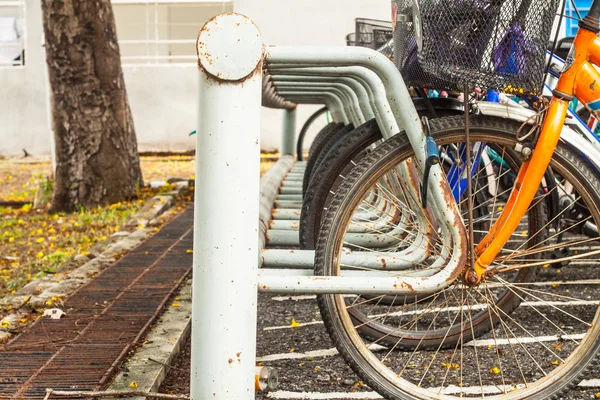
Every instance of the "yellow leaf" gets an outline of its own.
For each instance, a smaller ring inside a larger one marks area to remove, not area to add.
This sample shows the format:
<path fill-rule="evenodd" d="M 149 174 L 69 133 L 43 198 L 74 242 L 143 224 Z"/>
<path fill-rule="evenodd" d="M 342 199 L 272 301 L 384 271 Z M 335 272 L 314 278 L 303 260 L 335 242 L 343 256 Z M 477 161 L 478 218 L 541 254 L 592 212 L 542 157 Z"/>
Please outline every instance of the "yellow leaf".
<path fill-rule="evenodd" d="M 6 320 L 4 320 L 0 323 L 0 327 L 6 329 L 4 328 L 8 328 L 10 326 L 10 322 Z"/>
<path fill-rule="evenodd" d="M 291 348 L 289 352 L 291 353 L 295 352 L 295 348 Z"/>
<path fill-rule="evenodd" d="M 10 237 L 9 239 L 9 243 L 15 242 L 14 241 L 14 237 Z"/>
<path fill-rule="evenodd" d="M 554 361 L 552 361 L 551 364 L 553 365 L 557 365 L 560 363 L 556 360 Z"/>
<path fill-rule="evenodd" d="M 36 254 L 36 258 L 42 258 L 44 257 L 44 253 L 43 252 L 39 252 Z"/>
<path fill-rule="evenodd" d="M 45 239 L 43 238 L 40 238 L 36 239 L 37 244 L 38 243 L 40 243 L 44 242 Z"/>
<path fill-rule="evenodd" d="M 134 381 L 132 381 L 129 385 L 129 387 L 134 389 L 138 388 L 138 383 Z"/>
<path fill-rule="evenodd" d="M 496 375 L 500 373 L 500 369 L 498 367 L 494 367 L 489 370 L 490 373 Z"/>
<path fill-rule="evenodd" d="M 595 394 L 595 398 L 596 398 L 600 399 L 600 392 L 598 392 Z"/>
<path fill-rule="evenodd" d="M 449 369 L 459 369 L 459 364 L 453 363 L 446 363 L 442 362 L 442 367 Z"/>
<path fill-rule="evenodd" d="M 186 253 L 193 253 L 193 250 L 192 249 L 188 249 L 187 248 Z"/>
<path fill-rule="evenodd" d="M 44 303 L 49 306 L 53 304 L 53 301 L 51 300 L 49 300 Z"/>
<path fill-rule="evenodd" d="M 174 303 L 173 302 L 172 307 L 179 307 L 180 306 L 179 303 Z"/>
<path fill-rule="evenodd" d="M 295 328 L 301 325 L 294 319 L 292 319 L 290 327 L 291 326 L 293 328 Z"/>

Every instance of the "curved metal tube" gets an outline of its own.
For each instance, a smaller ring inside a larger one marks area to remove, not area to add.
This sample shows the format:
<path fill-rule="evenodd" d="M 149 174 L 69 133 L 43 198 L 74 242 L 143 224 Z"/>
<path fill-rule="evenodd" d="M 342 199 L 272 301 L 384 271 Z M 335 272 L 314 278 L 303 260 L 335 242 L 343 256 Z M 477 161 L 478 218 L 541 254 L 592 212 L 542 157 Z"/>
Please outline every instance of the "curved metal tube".
<path fill-rule="evenodd" d="M 296 75 L 278 75 L 276 74 L 272 76 L 273 80 L 277 86 L 284 82 L 305 83 L 317 86 L 323 86 L 329 84 L 344 85 L 358 97 L 358 101 L 363 114 L 366 121 L 373 119 L 375 116 L 369 94 L 365 88 L 353 79 L 345 77 L 308 76 Z"/>
<path fill-rule="evenodd" d="M 381 80 L 386 90 L 386 97 L 396 120 L 400 121 L 414 150 L 418 170 L 422 171 L 426 161 L 425 146 L 425 138 L 419 118 L 405 84 L 394 64 L 384 56 L 370 49 L 354 47 L 277 47 L 267 47 L 266 62 L 308 67 L 331 66 L 335 67 L 346 66 L 363 66 L 375 72 Z M 459 276 L 467 259 L 466 229 L 450 188 L 440 167 L 435 165 L 431 170 L 429 191 L 432 201 L 438 206 L 433 208 L 439 216 L 440 229 L 452 237 L 452 252 L 449 260 L 444 260 L 445 267 L 438 273 L 430 277 L 421 278 L 413 277 L 405 277 L 403 282 L 406 288 L 406 294 L 422 291 L 427 292 L 435 291 L 447 286 Z"/>
<path fill-rule="evenodd" d="M 365 120 L 359 104 L 358 99 L 355 93 L 350 91 L 346 91 L 340 88 L 329 85 L 321 87 L 304 86 L 300 82 L 299 84 L 289 83 L 283 83 L 277 88 L 278 92 L 283 91 L 289 91 L 291 90 L 299 92 L 317 93 L 326 92 L 333 94 L 339 97 L 345 107 L 346 112 L 355 126 L 362 124 Z"/>
<path fill-rule="evenodd" d="M 336 96 L 330 93 L 309 94 L 305 92 L 291 91 L 280 92 L 280 94 L 290 100 L 295 102 L 297 104 L 314 104 L 327 105 L 335 119 L 347 125 L 351 122 L 340 99 Z"/>

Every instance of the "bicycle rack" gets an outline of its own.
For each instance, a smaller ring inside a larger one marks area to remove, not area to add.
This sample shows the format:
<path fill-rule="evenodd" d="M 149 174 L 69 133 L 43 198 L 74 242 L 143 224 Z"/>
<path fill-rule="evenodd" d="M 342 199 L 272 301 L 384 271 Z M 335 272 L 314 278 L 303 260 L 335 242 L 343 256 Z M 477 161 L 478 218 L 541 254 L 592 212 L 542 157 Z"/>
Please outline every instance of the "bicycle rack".
<path fill-rule="evenodd" d="M 294 163 L 295 104 L 324 104 L 330 108 L 334 120 L 355 126 L 375 117 L 385 139 L 403 128 L 416 151 L 416 169 L 419 174 L 425 158 L 424 141 L 418 115 L 398 70 L 386 57 L 372 50 L 356 47 L 265 47 L 258 29 L 251 20 L 239 14 L 229 13 L 214 17 L 200 30 L 197 42 L 199 73 L 199 95 L 194 227 L 191 392 L 192 399 L 254 399 L 254 379 L 256 344 L 257 290 L 275 293 L 408 294 L 414 289 L 405 283 L 413 278 L 400 279 L 375 271 L 344 271 L 341 276 L 314 277 L 311 269 L 314 253 L 309 251 L 263 250 L 268 243 L 297 244 L 297 226 L 301 204 L 301 180 L 305 162 Z M 285 109 L 280 159 L 259 182 L 260 146 L 260 105 Z M 446 198 L 453 194 L 441 178 L 441 171 L 432 169 L 431 185 L 438 185 L 429 195 L 435 210 L 448 225 L 441 227 L 452 240 L 450 262 L 457 264 L 464 245 L 458 210 L 446 207 Z M 278 212 L 271 212 L 274 204 L 280 208 Z M 439 273 L 440 282 L 447 278 Z M 418 286 L 418 277 L 412 283 Z"/>

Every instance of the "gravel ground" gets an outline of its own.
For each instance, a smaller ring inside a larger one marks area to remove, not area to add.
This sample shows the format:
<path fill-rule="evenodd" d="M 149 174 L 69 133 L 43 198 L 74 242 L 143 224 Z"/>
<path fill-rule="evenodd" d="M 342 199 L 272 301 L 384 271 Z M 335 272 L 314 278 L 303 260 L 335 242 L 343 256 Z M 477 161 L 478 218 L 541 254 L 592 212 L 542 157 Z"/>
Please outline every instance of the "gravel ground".
<path fill-rule="evenodd" d="M 311 299 L 295 301 L 280 301 L 282 297 L 266 294 L 259 294 L 259 317 L 257 335 L 257 357 L 287 353 L 291 354 L 323 349 L 331 349 L 333 346 L 322 324 L 313 324 L 288 329 L 264 330 L 268 327 L 290 325 L 293 320 L 303 323 L 321 320 L 315 300 Z M 371 388 L 361 382 L 360 378 L 355 375 L 339 355 L 324 357 L 316 357 L 271 361 L 264 361 L 263 365 L 276 368 L 279 374 L 279 384 L 277 391 L 320 393 L 334 392 L 339 393 L 372 392 Z M 160 392 L 167 393 L 189 393 L 190 345 L 189 340 L 181 352 L 176 364 L 161 387 Z M 565 393 L 563 398 L 571 400 L 597 398 L 596 393 L 600 392 L 600 387 L 594 388 L 580 388 Z M 283 398 L 263 393 L 257 393 L 256 399 Z M 600 368 L 595 368 L 587 379 L 600 378 Z M 557 272 L 549 269 L 548 273 L 551 277 Z"/>
<path fill-rule="evenodd" d="M 580 259 L 560 269 L 539 267 L 534 282 L 545 285 L 528 289 L 527 302 L 537 302 L 538 306 L 523 303 L 510 314 L 511 320 L 503 318 L 506 329 L 512 330 L 522 337 L 536 337 L 531 344 L 512 346 L 510 342 L 498 347 L 479 342 L 471 346 L 464 346 L 464 358 L 477 356 L 482 367 L 480 371 L 474 368 L 454 368 L 453 348 L 440 351 L 432 358 L 433 351 L 400 352 L 396 350 L 381 358 L 396 371 L 402 370 L 406 377 L 417 379 L 423 377 L 424 387 L 436 387 L 444 382 L 460 384 L 459 375 L 464 375 L 465 386 L 479 386 L 479 382 L 493 389 L 502 383 L 501 376 L 512 378 L 509 371 L 493 372 L 496 361 L 503 357 L 506 368 L 506 360 L 512 356 L 522 368 L 521 373 L 528 377 L 541 374 L 539 368 L 550 371 L 558 364 L 557 357 L 566 358 L 572 346 L 569 336 L 586 331 L 585 321 L 591 321 L 600 300 L 600 262 L 596 259 Z M 257 399 L 278 398 L 334 399 L 379 398 L 348 366 L 337 352 L 321 321 L 321 316 L 314 296 L 289 297 L 261 293 L 258 301 L 257 360 L 266 366 L 276 368 L 279 374 L 279 386 L 274 393 L 257 393 Z M 161 388 L 164 393 L 189 393 L 190 346 L 188 342 L 177 362 Z M 560 398 L 569 400 L 600 398 L 600 367 L 591 367 L 585 379 L 599 379 L 590 387 L 580 386 L 566 393 Z M 363 305 L 359 303 L 357 309 L 364 308 L 370 316 L 388 312 L 389 307 L 374 303 Z M 400 326 L 405 315 L 413 315 L 410 308 L 401 316 L 386 318 L 388 323 Z M 478 340 L 495 340 L 495 331 L 476 335 Z M 436 319 L 443 329 L 452 317 L 448 311 L 448 319 Z M 429 323 L 426 316 L 411 329 L 423 329 L 419 324 Z M 454 297 L 443 302 L 444 306 L 452 309 Z M 561 340 L 549 337 L 563 331 Z M 512 318 L 522 322 L 528 330 L 519 326 Z M 512 339 L 508 334 L 502 334 L 497 338 Z M 559 307 L 548 305 L 548 301 L 556 301 Z M 548 337 L 543 344 L 539 342 L 539 337 Z M 518 375 L 520 371 L 515 367 L 512 375 Z M 584 284 L 572 284 L 582 280 L 589 281 Z M 543 292 L 545 288 L 551 291 L 551 295 Z M 587 250 L 585 245 L 577 251 Z M 446 374 L 450 377 L 445 381 Z"/>

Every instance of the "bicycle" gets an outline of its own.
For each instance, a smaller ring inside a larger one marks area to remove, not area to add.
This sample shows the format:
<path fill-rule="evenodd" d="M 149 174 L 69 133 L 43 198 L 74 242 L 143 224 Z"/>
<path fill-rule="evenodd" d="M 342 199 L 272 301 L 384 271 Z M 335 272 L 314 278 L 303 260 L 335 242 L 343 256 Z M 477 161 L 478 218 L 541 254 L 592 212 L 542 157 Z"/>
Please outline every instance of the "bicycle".
<path fill-rule="evenodd" d="M 536 140 L 526 145 L 517 139 L 521 124 L 495 118 L 483 117 L 439 119 L 431 122 L 431 135 L 438 145 L 440 159 L 451 156 L 463 142 L 468 171 L 474 152 L 470 144 L 485 143 L 517 174 L 514 187 L 506 198 L 495 196 L 484 200 L 489 210 L 488 229 L 473 230 L 477 222 L 472 216 L 477 192 L 485 189 L 485 183 L 475 179 L 467 190 L 467 198 L 456 206 L 467 214 L 463 239 L 467 239 L 468 255 L 457 263 L 458 268 L 448 271 L 452 254 L 438 237 L 434 239 L 430 261 L 399 271 L 379 269 L 378 274 L 397 277 L 402 287 L 397 296 L 427 296 L 398 306 L 378 304 L 383 295 L 348 303 L 339 295 L 319 295 L 318 302 L 327 329 L 342 356 L 367 383 L 387 398 L 418 399 L 463 397 L 524 398 L 559 398 L 561 392 L 572 385 L 593 362 L 600 345 L 597 300 L 573 293 L 553 280 L 545 266 L 561 260 L 546 260 L 543 255 L 553 247 L 547 241 L 562 235 L 571 246 L 581 248 L 570 260 L 579 262 L 568 276 L 584 279 L 596 276 L 593 257 L 600 254 L 599 239 L 581 234 L 584 222 L 600 223 L 600 185 L 586 160 L 558 141 L 570 102 L 574 96 L 587 105 L 600 98 L 600 75 L 592 65 L 600 63 L 600 39 L 596 38 L 600 13 L 600 0 L 595 0 L 588 15 L 581 23 L 567 65 L 560 78 Z M 413 218 L 419 210 L 406 208 L 418 199 L 410 199 L 398 174 L 398 166 L 415 158 L 414 149 L 403 136 L 398 135 L 379 146 L 354 167 L 333 197 L 317 240 L 315 275 L 337 276 L 348 270 L 371 272 L 372 268 L 354 268 L 344 262 L 345 255 L 363 252 L 385 258 L 398 248 L 363 249 L 346 240 L 351 228 L 371 213 L 371 222 L 398 212 Z M 574 195 L 558 215 L 565 223 L 554 229 L 546 216 L 543 199 L 549 195 L 540 185 L 549 166 L 562 184 L 572 186 Z M 358 334 L 358 328 L 381 329 L 375 341 Z M 366 320 L 358 321 L 348 313 L 351 308 L 362 310 Z M 439 237 L 448 235 L 430 214 Z M 487 162 L 476 166 L 476 172 L 485 178 Z M 494 165 L 494 174 L 498 179 L 507 169 Z M 567 319 L 561 327 L 559 318 Z M 599 293 L 592 287 L 591 295 Z M 455 199 L 448 197 L 450 206 Z"/>

